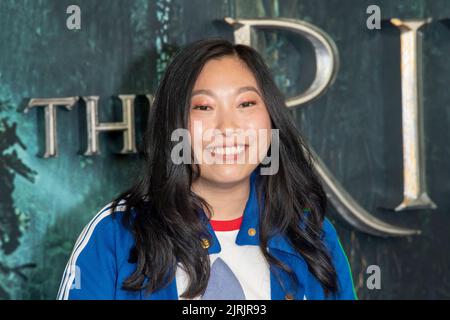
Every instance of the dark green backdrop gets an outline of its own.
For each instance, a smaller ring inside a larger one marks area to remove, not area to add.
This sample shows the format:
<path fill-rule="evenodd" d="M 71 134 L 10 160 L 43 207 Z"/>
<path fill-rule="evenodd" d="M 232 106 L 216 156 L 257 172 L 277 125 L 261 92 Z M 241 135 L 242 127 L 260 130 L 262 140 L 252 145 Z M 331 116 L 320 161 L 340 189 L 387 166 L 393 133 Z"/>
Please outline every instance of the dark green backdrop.
<path fill-rule="evenodd" d="M 311 0 L 259 1 L 101 0 L 0 0 L 0 160 L 0 299 L 55 299 L 64 267 L 76 238 L 87 221 L 115 195 L 129 185 L 138 163 L 137 157 L 113 154 L 120 149 L 120 134 L 101 135 L 102 155 L 89 158 L 81 155 L 85 142 L 83 104 L 78 104 L 72 112 L 60 110 L 57 117 L 58 125 L 59 157 L 51 159 L 43 159 L 43 111 L 21 112 L 31 98 L 100 95 L 101 121 L 118 121 L 117 94 L 139 94 L 136 104 L 137 127 L 140 133 L 145 124 L 148 105 L 142 95 L 154 93 L 159 79 L 173 52 L 186 43 L 207 36 L 219 35 L 232 39 L 232 28 L 215 21 L 227 16 L 239 18 L 266 17 L 286 17 L 308 21 L 325 30 L 336 42 L 341 59 L 341 66 L 335 83 L 322 97 L 292 112 L 310 143 L 340 181 L 361 204 L 376 216 L 397 225 L 419 228 L 424 232 L 421 236 L 402 238 L 379 238 L 356 231 L 339 218 L 331 206 L 329 213 L 337 228 L 352 267 L 357 293 L 361 299 L 424 298 L 450 298 L 450 149 L 449 145 L 450 103 L 450 27 L 447 19 L 450 15 L 450 1 L 409 0 L 405 1 Z M 435 210 L 423 210 L 397 213 L 383 208 L 397 206 L 402 198 L 401 105 L 398 30 L 384 23 L 381 30 L 367 30 L 366 25 L 366 7 L 372 4 L 380 5 L 383 19 L 432 17 L 434 22 L 424 29 L 424 108 L 426 172 L 430 196 L 439 207 Z M 258 32 L 258 48 L 273 69 L 278 84 L 288 96 L 301 91 L 311 80 L 313 56 L 304 41 L 283 32 Z M 81 30 L 71 31 L 66 28 L 66 8 L 73 3 L 79 5 L 82 13 Z M 381 266 L 381 290 L 369 290 L 366 286 L 366 267 L 373 264 Z"/>

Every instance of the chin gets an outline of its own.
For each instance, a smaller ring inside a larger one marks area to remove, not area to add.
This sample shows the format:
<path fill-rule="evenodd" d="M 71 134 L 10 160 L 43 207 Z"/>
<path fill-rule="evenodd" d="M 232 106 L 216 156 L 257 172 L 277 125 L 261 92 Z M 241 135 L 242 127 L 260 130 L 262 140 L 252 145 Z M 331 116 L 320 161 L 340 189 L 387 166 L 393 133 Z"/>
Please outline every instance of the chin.
<path fill-rule="evenodd" d="M 249 177 L 255 168 L 244 165 L 240 165 L 232 164 L 229 165 L 225 164 L 216 165 L 212 168 L 208 168 L 208 174 L 207 172 L 208 179 L 217 183 L 227 184 L 239 182 Z"/>

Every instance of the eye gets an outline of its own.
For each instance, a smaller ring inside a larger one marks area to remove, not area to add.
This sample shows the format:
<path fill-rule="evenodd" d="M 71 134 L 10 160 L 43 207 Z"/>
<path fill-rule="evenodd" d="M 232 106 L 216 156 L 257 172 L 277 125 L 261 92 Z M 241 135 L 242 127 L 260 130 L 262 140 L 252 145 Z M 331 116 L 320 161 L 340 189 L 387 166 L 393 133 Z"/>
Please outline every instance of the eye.
<path fill-rule="evenodd" d="M 247 101 L 240 104 L 240 106 L 242 106 L 244 108 L 250 107 L 256 104 L 256 101 Z"/>
<path fill-rule="evenodd" d="M 206 111 L 210 109 L 210 107 L 205 105 L 195 105 L 191 108 L 195 110 Z"/>

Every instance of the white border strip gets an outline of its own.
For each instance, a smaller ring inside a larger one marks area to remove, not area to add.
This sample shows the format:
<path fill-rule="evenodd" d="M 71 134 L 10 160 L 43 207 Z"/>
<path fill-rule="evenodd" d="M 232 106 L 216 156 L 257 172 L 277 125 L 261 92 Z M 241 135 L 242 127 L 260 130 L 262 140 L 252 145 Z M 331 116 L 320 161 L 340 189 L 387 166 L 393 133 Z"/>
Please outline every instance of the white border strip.
<path fill-rule="evenodd" d="M 111 206 L 112 202 L 110 202 L 99 211 L 91 220 L 85 227 L 79 236 L 74 246 L 72 253 L 66 266 L 64 274 L 63 279 L 60 286 L 57 297 L 58 300 L 67 300 L 69 294 L 70 288 L 75 278 L 75 271 L 76 261 L 83 250 L 89 241 L 92 234 L 99 222 L 112 213 Z M 118 206 L 126 201 L 122 198 L 117 204 L 115 211 L 120 211 L 125 210 L 126 206 Z"/>

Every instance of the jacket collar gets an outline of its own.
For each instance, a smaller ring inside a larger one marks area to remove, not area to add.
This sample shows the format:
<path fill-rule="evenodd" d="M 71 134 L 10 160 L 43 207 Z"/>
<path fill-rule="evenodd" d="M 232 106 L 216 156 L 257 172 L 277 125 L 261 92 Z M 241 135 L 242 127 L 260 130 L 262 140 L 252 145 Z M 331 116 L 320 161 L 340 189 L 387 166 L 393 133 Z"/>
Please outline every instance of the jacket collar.
<path fill-rule="evenodd" d="M 257 184 L 259 180 L 260 173 L 259 167 L 251 174 L 250 181 L 250 192 L 244 211 L 241 226 L 236 238 L 236 245 L 254 245 L 258 246 L 260 243 L 259 227 L 260 217 L 260 204 L 257 195 Z M 279 234 L 278 234 L 269 239 L 267 247 L 270 249 L 276 249 L 287 253 L 296 255 L 298 254 L 289 243 L 285 237 Z M 219 253 L 221 250 L 220 244 L 212 227 L 208 219 L 206 217 L 206 225 L 212 241 L 208 249 L 209 254 Z M 203 211 L 203 217 L 207 216 Z M 250 231 L 257 231 L 254 234 Z"/>

